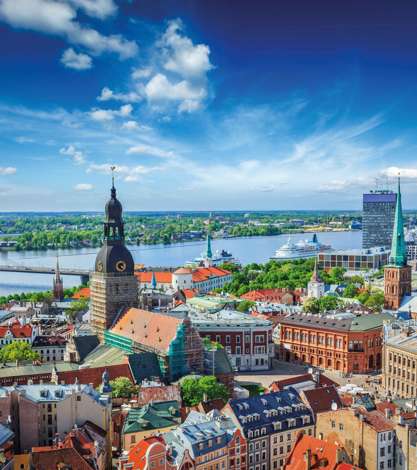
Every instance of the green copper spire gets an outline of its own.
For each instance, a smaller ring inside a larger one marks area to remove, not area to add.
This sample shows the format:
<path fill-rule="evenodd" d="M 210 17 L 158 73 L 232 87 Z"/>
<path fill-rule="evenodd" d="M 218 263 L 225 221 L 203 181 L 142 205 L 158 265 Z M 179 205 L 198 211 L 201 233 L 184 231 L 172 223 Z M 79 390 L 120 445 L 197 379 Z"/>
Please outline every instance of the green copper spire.
<path fill-rule="evenodd" d="M 404 224 L 402 211 L 401 196 L 400 181 L 400 177 L 398 177 L 398 190 L 397 195 L 395 217 L 392 240 L 390 259 L 391 264 L 400 267 L 407 265 L 407 253 L 404 234 Z"/>
<path fill-rule="evenodd" d="M 211 239 L 210 232 L 208 232 L 207 237 L 207 245 L 206 258 L 208 259 L 212 259 Z"/>

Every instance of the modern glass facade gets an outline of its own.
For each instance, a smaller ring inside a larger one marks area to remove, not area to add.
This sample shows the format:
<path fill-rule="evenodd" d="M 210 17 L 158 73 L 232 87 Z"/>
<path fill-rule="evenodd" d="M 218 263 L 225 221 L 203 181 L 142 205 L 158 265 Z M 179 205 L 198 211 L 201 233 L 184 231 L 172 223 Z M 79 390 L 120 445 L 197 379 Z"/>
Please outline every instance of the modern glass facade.
<path fill-rule="evenodd" d="M 374 247 L 381 247 L 390 248 L 391 244 L 394 221 L 396 202 L 396 193 L 386 190 L 363 194 L 362 236 L 362 248 L 366 249 Z"/>

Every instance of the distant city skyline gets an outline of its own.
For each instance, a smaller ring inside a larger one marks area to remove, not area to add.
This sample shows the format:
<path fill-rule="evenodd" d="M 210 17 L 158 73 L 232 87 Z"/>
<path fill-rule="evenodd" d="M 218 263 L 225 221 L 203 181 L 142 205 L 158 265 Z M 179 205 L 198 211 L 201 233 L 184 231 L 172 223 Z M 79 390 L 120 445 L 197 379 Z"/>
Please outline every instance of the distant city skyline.
<path fill-rule="evenodd" d="M 0 76 L 0 211 L 101 211 L 111 183 L 110 165 L 117 165 L 116 183 L 125 211 L 316 210 L 361 210 L 362 193 L 388 180 L 395 190 L 395 176 L 401 171 L 404 209 L 417 209 L 417 173 L 415 124 L 417 117 L 417 57 L 415 53 L 417 5 L 382 2 L 365 1 L 344 3 L 327 1 L 282 2 L 237 0 L 228 2 L 131 0 L 0 0 L 0 49 L 2 69 Z"/>

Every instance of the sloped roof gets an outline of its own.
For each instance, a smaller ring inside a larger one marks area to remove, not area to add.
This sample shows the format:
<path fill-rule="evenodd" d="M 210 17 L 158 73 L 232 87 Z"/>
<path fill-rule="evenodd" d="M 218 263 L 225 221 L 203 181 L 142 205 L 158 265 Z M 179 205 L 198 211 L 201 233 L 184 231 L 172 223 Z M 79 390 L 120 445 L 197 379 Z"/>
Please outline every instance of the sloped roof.
<path fill-rule="evenodd" d="M 136 383 L 140 384 L 144 379 L 161 378 L 163 375 L 161 371 L 160 366 L 157 355 L 151 352 L 143 352 L 141 353 L 128 354 L 127 358 L 131 371 Z"/>
<path fill-rule="evenodd" d="M 199 282 L 203 282 L 209 280 L 210 278 L 227 276 L 231 274 L 230 271 L 221 268 L 215 267 L 200 267 L 202 268 L 197 268 L 192 271 L 192 280 L 194 283 Z"/>
<path fill-rule="evenodd" d="M 171 284 L 172 282 L 172 272 L 168 271 L 142 271 L 138 272 L 135 272 L 135 276 L 136 276 L 140 283 L 148 283 L 150 284 L 152 280 L 152 277 L 154 274 L 158 285 L 159 284 Z"/>
<path fill-rule="evenodd" d="M 113 333 L 130 339 L 136 343 L 153 348 L 151 349 L 167 352 L 171 343 L 176 337 L 178 327 L 182 324 L 182 320 L 172 316 L 155 313 L 140 309 L 134 308 L 130 308 L 126 312 L 119 320 L 111 330 Z"/>
<path fill-rule="evenodd" d="M 180 422 L 179 403 L 175 400 L 170 401 L 158 402 L 147 404 L 140 408 L 133 408 L 128 411 L 128 414 L 125 420 L 122 433 L 125 434 L 149 431 L 156 429 L 161 429 L 178 425 Z"/>
<path fill-rule="evenodd" d="M 16 322 L 9 326 L 0 326 L 0 338 L 4 338 L 9 330 L 11 334 L 12 334 L 14 338 L 30 338 L 32 335 L 32 326 L 28 324 L 23 326 L 18 322 Z"/>
<path fill-rule="evenodd" d="M 326 411 L 330 411 L 333 403 L 340 409 L 343 405 L 341 401 L 336 389 L 333 385 L 329 387 L 321 387 L 303 391 L 304 396 L 314 414 Z"/>
<path fill-rule="evenodd" d="M 133 468 L 137 470 L 144 470 L 148 463 L 146 456 L 150 448 L 156 444 L 166 445 L 161 437 L 150 437 L 142 440 L 138 443 L 129 451 L 128 458 L 128 462 L 133 464 Z"/>
<path fill-rule="evenodd" d="M 99 341 L 97 335 L 82 335 L 78 336 L 75 336 L 72 338 L 76 349 L 80 357 L 80 361 L 83 361 L 88 354 L 95 348 L 99 345 Z"/>

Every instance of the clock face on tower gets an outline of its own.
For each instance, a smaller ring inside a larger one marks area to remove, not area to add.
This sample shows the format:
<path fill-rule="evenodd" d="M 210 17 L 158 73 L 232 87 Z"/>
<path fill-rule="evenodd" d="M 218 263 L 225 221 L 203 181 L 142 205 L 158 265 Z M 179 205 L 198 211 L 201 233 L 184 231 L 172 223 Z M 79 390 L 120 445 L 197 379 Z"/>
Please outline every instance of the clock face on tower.
<path fill-rule="evenodd" d="M 97 264 L 97 271 L 102 272 L 103 270 L 103 264 L 100 260 Z"/>
<path fill-rule="evenodd" d="M 120 260 L 116 262 L 116 270 L 119 272 L 124 272 L 126 269 L 126 263 L 124 261 Z"/>

